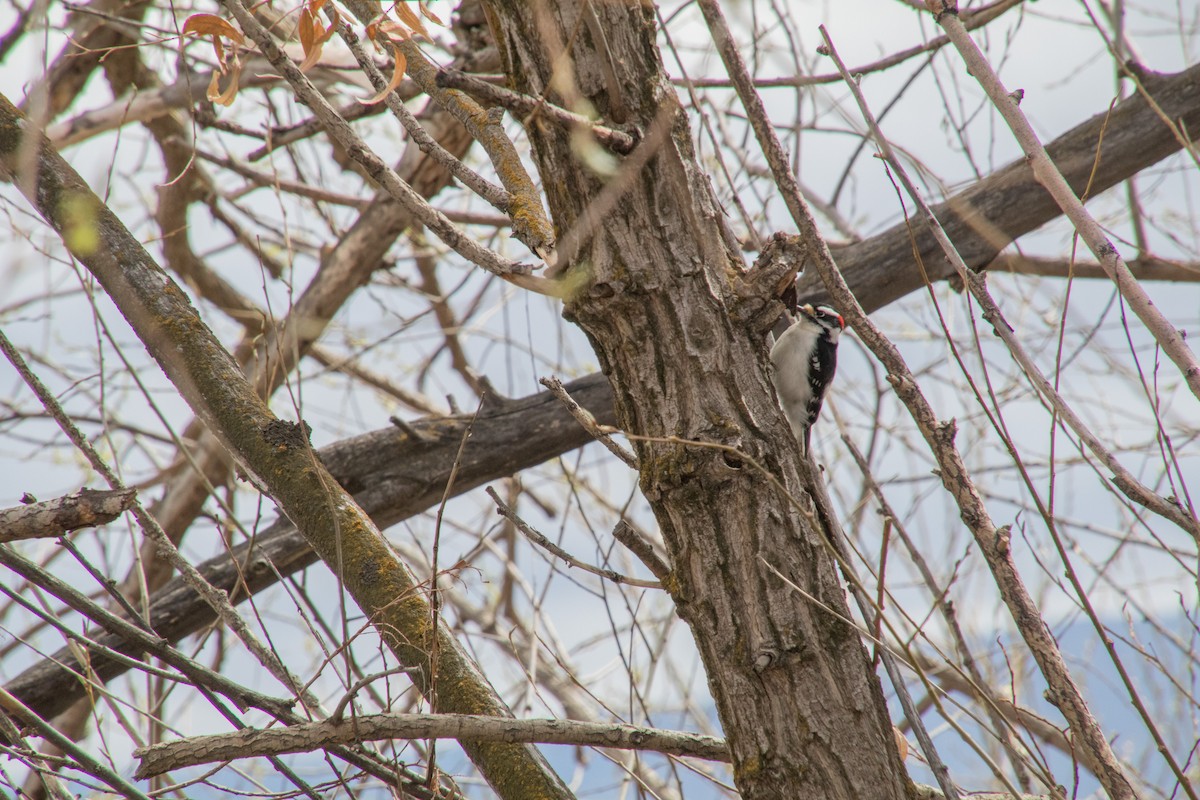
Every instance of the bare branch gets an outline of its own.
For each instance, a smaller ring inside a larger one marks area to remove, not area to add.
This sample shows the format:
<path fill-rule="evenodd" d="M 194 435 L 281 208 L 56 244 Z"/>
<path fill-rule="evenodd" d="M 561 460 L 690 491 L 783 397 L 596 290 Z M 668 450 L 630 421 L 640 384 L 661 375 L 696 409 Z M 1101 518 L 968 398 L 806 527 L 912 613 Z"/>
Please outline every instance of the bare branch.
<path fill-rule="evenodd" d="M 250 730 L 178 740 L 140 749 L 134 754 L 141 760 L 135 777 L 145 778 L 174 769 L 241 758 L 309 751 L 333 744 L 346 744 L 383 739 L 455 739 L 460 741 L 557 744 L 659 752 L 668 755 L 728 763 L 730 757 L 724 741 L 704 735 L 614 723 L 601 723 L 554 719 L 526 719 L 448 714 L 390 714 L 382 715 L 362 715 L 346 721 L 330 721 L 265 730 Z"/>
<path fill-rule="evenodd" d="M 573 557 L 523 520 L 515 511 L 502 501 L 492 488 L 488 487 L 486 491 L 498 508 L 496 512 L 514 524 L 518 530 L 532 542 L 570 565 L 614 583 L 652 589 L 663 589 L 661 583 L 627 576 L 613 570 L 599 568 Z"/>
<path fill-rule="evenodd" d="M 977 46 L 957 14 L 957 0 L 947 3 L 937 0 L 931 6 L 944 8 L 934 16 L 951 39 L 963 60 L 968 71 L 979 83 L 1010 128 L 1030 163 L 1035 177 L 1053 197 L 1119 290 L 1122 296 L 1173 362 L 1178 366 L 1193 394 L 1200 398 L 1200 364 L 1178 328 L 1165 317 L 1141 286 L 1102 227 L 1087 210 L 1038 138 L 1033 128 L 989 62 Z M 1177 137 L 1177 130 L 1173 124 L 1169 129 Z"/>
<path fill-rule="evenodd" d="M 594 417 L 577 403 L 564 388 L 561 380 L 556 377 L 542 377 L 539 382 L 561 401 L 576 420 L 597 440 L 629 467 L 636 470 L 638 468 L 636 456 L 613 439 L 611 434 L 599 427 Z"/>
<path fill-rule="evenodd" d="M 1134 96 L 1102 111 L 1053 140 L 1047 147 L 1050 156 L 1079 192 L 1087 188 L 1091 198 L 1180 150 L 1179 142 L 1144 97 Z M 1051 196 L 1042 189 L 1025 158 L 1015 160 L 932 207 L 962 257 L 972 269 L 983 270 L 1014 240 L 1062 215 Z M 932 282 L 956 276 L 931 235 L 918 231 L 915 244 L 910 226 L 902 222 L 868 239 L 832 250 L 852 292 L 867 311 L 879 309 Z M 1193 102 L 1200 83 L 1200 63 L 1178 73 L 1158 76 L 1145 84 L 1149 94 L 1171 117 L 1190 130 L 1200 129 L 1200 104 Z M 825 303 L 833 299 L 816 270 L 803 272 L 796 286 L 802 300 Z M 926 266 L 924 272 L 917 266 L 917 259 Z"/>
<path fill-rule="evenodd" d="M 524 117 L 523 124 L 530 124 L 540 116 L 562 125 L 585 127 L 599 142 L 621 154 L 629 154 L 637 144 L 637 139 L 629 134 L 603 125 L 597 121 L 554 105 L 545 100 L 521 94 L 460 71 L 446 69 L 438 71 L 437 82 L 439 86 L 461 90 L 485 102 L 500 106 L 512 113 Z"/>
<path fill-rule="evenodd" d="M 367 515 L 344 491 L 314 456 L 304 424 L 283 421 L 271 414 L 227 351 L 203 323 L 184 295 L 122 224 L 39 133 L 29 131 L 29 125 L 6 99 L 0 97 L 0 170 L 15 179 L 23 150 L 31 142 L 37 159 L 35 171 L 17 182 L 29 201 L 63 239 L 65 245 L 94 274 L 189 405 L 203 419 L 241 463 L 253 484 L 281 504 L 374 624 L 402 664 L 421 665 L 427 677 L 429 607 L 420 596 L 414 575 L 397 559 Z M 481 677 L 459 643 L 439 629 L 438 698 L 442 707 L 449 712 L 486 710 L 500 716 L 508 709 Z M 500 794 L 511 794 L 516 786 L 539 786 L 548 796 L 566 798 L 570 793 L 536 750 L 522 747 L 473 748 L 466 749 Z M 281 55 L 264 29 L 234 0 L 229 1 L 276 55 Z M 82 212 L 96 236 L 83 239 L 71 232 Z M 360 559 L 348 570 L 342 559 L 343 547 L 354 547 Z M 312 88 L 288 60 L 280 61 L 298 74 L 299 83 Z M 171 543 L 163 536 L 160 543 L 168 550 Z"/>
<path fill-rule="evenodd" d="M 449 246 L 468 260 L 501 277 L 509 279 L 530 273 L 529 267 L 511 261 L 483 247 L 457 229 L 448 219 L 421 197 L 376 155 L 342 118 L 299 69 L 275 43 L 270 34 L 246 9 L 240 0 L 223 0 L 245 31 L 257 44 L 270 63 L 288 80 L 302 102 L 309 106 L 325 126 L 328 132 L 374 180 Z"/>
<path fill-rule="evenodd" d="M 1100 279 L 1109 280 L 1108 274 L 1101 265 L 1095 262 L 1077 262 L 1072 260 L 1032 256 L 1018 253 L 1003 253 L 986 267 L 991 272 L 1068 279 Z M 1200 263 L 1189 263 L 1150 257 L 1144 257 L 1128 261 L 1129 267 L 1139 281 L 1158 281 L 1174 283 L 1191 283 L 1200 282 Z"/>
<path fill-rule="evenodd" d="M 70 531 L 110 523 L 132 506 L 137 492 L 132 489 L 102 491 L 84 488 L 64 497 L 23 506 L 0 510 L 0 543 L 22 539 L 59 537 Z"/>

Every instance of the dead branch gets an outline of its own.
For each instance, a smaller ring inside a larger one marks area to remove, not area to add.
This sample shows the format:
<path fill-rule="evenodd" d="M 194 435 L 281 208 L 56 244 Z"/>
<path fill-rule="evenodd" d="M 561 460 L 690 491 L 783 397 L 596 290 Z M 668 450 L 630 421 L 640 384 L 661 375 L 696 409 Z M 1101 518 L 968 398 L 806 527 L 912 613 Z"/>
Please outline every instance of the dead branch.
<path fill-rule="evenodd" d="M 723 740 L 698 734 L 613 723 L 602 723 L 557 719 L 525 719 L 449 714 L 380 714 L 355 716 L 352 720 L 320 722 L 273 729 L 248 729 L 232 733 L 193 737 L 146 747 L 134 752 L 140 762 L 135 777 L 142 779 L 176 769 L 221 761 L 317 750 L 332 745 L 384 739 L 453 739 L 465 742 L 538 743 L 646 751 L 728 763 L 730 756 Z"/>
<path fill-rule="evenodd" d="M 136 496 L 136 491 L 132 489 L 114 490 L 96 490 L 83 488 L 69 495 L 51 500 L 0 510 L 0 543 L 31 538 L 53 538 L 81 528 L 102 525 L 113 521 L 131 506 Z"/>

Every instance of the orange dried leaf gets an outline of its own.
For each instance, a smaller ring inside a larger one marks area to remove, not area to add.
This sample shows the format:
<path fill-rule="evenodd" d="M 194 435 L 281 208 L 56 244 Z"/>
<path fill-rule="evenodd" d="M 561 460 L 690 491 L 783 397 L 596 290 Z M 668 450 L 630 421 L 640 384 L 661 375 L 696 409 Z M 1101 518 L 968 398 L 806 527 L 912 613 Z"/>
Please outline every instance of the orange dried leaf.
<path fill-rule="evenodd" d="M 230 84 L 227 89 L 223 92 L 213 101 L 225 107 L 231 106 L 235 100 L 239 90 L 239 77 L 240 69 L 231 74 Z"/>
<path fill-rule="evenodd" d="M 441 27 L 445 27 L 445 24 L 432 12 L 428 8 L 426 2 L 419 2 L 418 4 L 421 14 L 435 24 Z"/>
<path fill-rule="evenodd" d="M 244 44 L 244 37 L 241 32 L 226 20 L 218 16 L 210 14 L 194 14 L 187 18 L 181 32 L 186 35 L 190 33 L 203 36 L 226 37 L 239 44 Z"/>
<path fill-rule="evenodd" d="M 317 44 L 323 44 L 331 39 L 340 23 L 340 15 L 335 7 L 332 11 L 330 23 L 329 27 L 317 39 Z"/>
<path fill-rule="evenodd" d="M 299 68 L 304 73 L 320 60 L 323 50 L 323 45 L 331 38 L 335 31 L 340 17 L 335 10 L 333 14 L 333 21 L 330 27 L 326 28 L 317 16 L 320 7 L 324 5 L 324 0 L 316 0 L 302 9 L 299 22 L 298 33 L 305 57 Z"/>
<path fill-rule="evenodd" d="M 182 30 L 183 35 L 191 34 L 211 37 L 216 58 L 221 72 L 226 73 L 228 66 L 225 48 L 222 42 L 222 38 L 227 38 L 238 44 L 244 44 L 244 35 L 229 22 L 218 16 L 210 14 L 194 14 L 185 21 Z"/>
<path fill-rule="evenodd" d="M 211 101 L 225 107 L 232 105 L 239 91 L 239 80 L 242 67 L 240 63 L 236 62 L 230 71 L 230 80 L 226 89 L 222 92 L 219 87 L 219 72 L 214 72 L 206 93 L 207 98 Z"/>
<path fill-rule="evenodd" d="M 392 45 L 395 61 L 392 76 L 387 86 L 375 95 L 369 98 L 358 100 L 362 105 L 373 105 L 381 101 L 400 84 L 404 76 L 406 68 L 406 58 L 402 52 L 394 45 Z"/>
<path fill-rule="evenodd" d="M 302 73 L 306 72 L 319 62 L 323 52 L 323 46 L 321 42 L 316 42 L 306 49 L 306 54 L 304 60 L 300 63 L 299 68 Z"/>
<path fill-rule="evenodd" d="M 402 51 L 397 47 L 393 46 L 394 60 L 394 68 L 392 78 L 390 82 L 393 88 L 399 85 L 406 71 L 406 57 Z"/>
<path fill-rule="evenodd" d="M 429 34 L 419 16 L 414 12 L 406 0 L 399 0 L 394 7 L 397 14 L 403 24 L 413 31 L 429 38 Z"/>
<path fill-rule="evenodd" d="M 388 35 L 393 35 L 397 38 L 403 40 L 411 38 L 413 32 L 406 26 L 398 22 L 390 20 L 385 20 L 379 24 L 378 31 Z"/>
<path fill-rule="evenodd" d="M 904 736 L 898 729 L 893 726 L 894 737 L 897 745 L 901 760 L 903 761 L 907 759 L 908 751 L 908 744 Z"/>
<path fill-rule="evenodd" d="M 313 13 L 307 5 L 301 10 L 297 32 L 304 54 L 309 57 L 316 37 L 314 29 L 316 25 L 321 24 L 315 18 Z"/>

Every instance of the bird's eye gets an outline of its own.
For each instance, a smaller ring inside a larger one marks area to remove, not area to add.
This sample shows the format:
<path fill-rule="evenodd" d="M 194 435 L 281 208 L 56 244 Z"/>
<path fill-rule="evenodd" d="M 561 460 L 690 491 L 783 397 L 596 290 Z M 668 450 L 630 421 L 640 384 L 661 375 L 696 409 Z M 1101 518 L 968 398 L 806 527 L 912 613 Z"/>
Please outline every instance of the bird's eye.
<path fill-rule="evenodd" d="M 836 324 L 839 329 L 845 329 L 845 321 L 841 314 L 831 307 L 823 306 L 818 309 L 818 314 L 823 320 L 827 320 L 832 324 Z"/>

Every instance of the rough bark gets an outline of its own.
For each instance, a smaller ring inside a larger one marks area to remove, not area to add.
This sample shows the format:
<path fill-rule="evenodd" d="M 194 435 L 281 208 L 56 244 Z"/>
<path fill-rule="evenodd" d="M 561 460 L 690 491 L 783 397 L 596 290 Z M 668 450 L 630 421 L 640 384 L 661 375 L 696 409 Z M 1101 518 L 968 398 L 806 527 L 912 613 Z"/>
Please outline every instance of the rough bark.
<path fill-rule="evenodd" d="M 690 131 L 658 58 L 652 9 L 648 4 L 571 2 L 551 4 L 497 0 L 485 3 L 513 88 L 570 108 L 569 100 L 549 86 L 559 47 L 570 41 L 571 79 L 608 125 L 632 125 L 649 132 L 667 115 L 671 128 L 623 198 L 579 251 L 571 269 L 585 274 L 580 292 L 567 302 L 566 313 L 586 332 L 613 387 L 617 416 L 635 441 L 641 466 L 640 479 L 672 557 L 671 595 L 694 634 L 731 751 L 738 788 L 747 797 L 899 798 L 905 794 L 906 778 L 893 741 L 880 685 L 855 630 L 835 615 L 851 616 L 822 540 L 791 499 L 804 496 L 798 476 L 798 452 L 771 392 L 763 332 L 738 321 L 732 280 L 744 265 L 724 234 L 721 213 L 692 151 Z M 571 145 L 571 131 L 535 120 L 528 127 L 551 211 L 560 234 L 578 224 L 606 184 L 583 166 Z M 791 498 L 773 488 L 755 466 L 725 450 L 681 442 L 712 443 L 745 452 L 779 480 Z M 771 566 L 834 613 L 821 609 L 772 573 Z"/>

